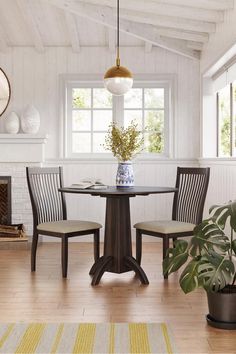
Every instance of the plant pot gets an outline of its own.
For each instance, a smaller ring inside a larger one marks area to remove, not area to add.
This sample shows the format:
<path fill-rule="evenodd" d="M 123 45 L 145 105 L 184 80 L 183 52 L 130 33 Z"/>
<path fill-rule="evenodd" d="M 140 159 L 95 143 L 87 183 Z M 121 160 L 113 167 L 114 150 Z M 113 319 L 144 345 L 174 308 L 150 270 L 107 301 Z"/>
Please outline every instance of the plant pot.
<path fill-rule="evenodd" d="M 116 177 L 116 184 L 117 188 L 130 188 L 134 186 L 134 176 L 132 163 L 128 161 L 124 161 L 119 163 Z"/>
<path fill-rule="evenodd" d="M 207 293 L 208 300 L 209 314 L 207 317 L 208 324 L 212 326 L 217 328 L 228 329 L 236 329 L 236 286 L 226 287 L 226 288 L 219 292 L 213 293 Z"/>

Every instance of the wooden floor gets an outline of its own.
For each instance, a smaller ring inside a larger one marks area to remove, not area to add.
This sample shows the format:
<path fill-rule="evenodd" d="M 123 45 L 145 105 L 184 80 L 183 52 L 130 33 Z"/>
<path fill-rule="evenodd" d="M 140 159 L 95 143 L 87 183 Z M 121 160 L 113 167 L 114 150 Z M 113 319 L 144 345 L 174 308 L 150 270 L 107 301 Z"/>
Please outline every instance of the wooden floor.
<path fill-rule="evenodd" d="M 200 290 L 185 296 L 179 288 L 177 275 L 171 276 L 168 281 L 163 281 L 161 273 L 161 248 L 159 243 L 146 243 L 144 247 L 143 267 L 147 274 L 150 282 L 150 286 L 142 286 L 132 272 L 121 275 L 106 273 L 99 286 L 93 288 L 90 284 L 91 279 L 88 274 L 92 261 L 92 245 L 83 243 L 71 243 L 69 250 L 69 273 L 67 281 L 61 278 L 60 259 L 60 245 L 55 243 L 45 244 L 39 246 L 37 270 L 35 274 L 30 274 L 29 251 L 25 250 L 0 250 L 0 322 L 20 321 L 77 322 L 138 322 L 142 321 L 151 322 L 168 322 L 173 330 L 181 353 L 189 354 L 194 353 L 213 353 L 230 354 L 236 353 L 236 331 L 224 331 L 211 328 L 206 324 L 205 317 L 207 306 L 205 292 Z"/>

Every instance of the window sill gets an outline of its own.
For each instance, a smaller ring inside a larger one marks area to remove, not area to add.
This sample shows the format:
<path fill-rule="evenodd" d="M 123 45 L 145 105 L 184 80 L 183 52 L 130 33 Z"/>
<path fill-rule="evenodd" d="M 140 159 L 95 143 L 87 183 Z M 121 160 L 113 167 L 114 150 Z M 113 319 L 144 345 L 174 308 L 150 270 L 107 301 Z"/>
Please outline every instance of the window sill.
<path fill-rule="evenodd" d="M 208 158 L 210 157 L 207 157 L 203 158 L 199 158 L 198 160 L 200 164 L 209 164 L 222 165 L 235 165 L 236 163 L 236 157 L 222 158 L 218 157 L 214 157 Z"/>
<path fill-rule="evenodd" d="M 51 159 L 47 159 L 44 163 L 51 165 L 63 165 L 84 164 L 104 164 L 117 165 L 117 159 L 111 156 L 109 157 L 98 157 L 92 156 L 94 157 L 85 157 L 71 158 Z M 198 165 L 198 159 L 194 158 L 171 158 L 165 157 L 161 156 L 163 157 L 139 157 L 132 161 L 134 165 L 145 164 L 179 164 L 183 164 Z"/>

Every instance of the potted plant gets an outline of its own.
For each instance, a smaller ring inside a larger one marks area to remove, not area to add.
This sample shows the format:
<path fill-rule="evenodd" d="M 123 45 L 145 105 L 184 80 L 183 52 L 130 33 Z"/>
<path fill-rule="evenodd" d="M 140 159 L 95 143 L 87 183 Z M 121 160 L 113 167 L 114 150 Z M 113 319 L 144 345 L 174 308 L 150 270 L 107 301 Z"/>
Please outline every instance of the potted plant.
<path fill-rule="evenodd" d="M 105 143 L 104 145 L 105 149 L 111 151 L 113 155 L 117 158 L 119 163 L 117 173 L 116 179 L 116 183 L 117 187 L 121 188 L 126 187 L 132 187 L 134 184 L 134 177 L 132 164 L 131 160 L 139 153 L 140 153 L 143 147 L 143 140 L 142 133 L 137 129 L 137 125 L 132 121 L 130 125 L 126 128 L 122 127 L 118 127 L 117 123 L 112 123 L 109 128 L 108 132 L 105 138 Z"/>
<path fill-rule="evenodd" d="M 170 274 L 176 271 L 185 264 L 188 263 L 183 270 L 179 280 L 180 285 L 184 293 L 188 293 L 198 288 L 204 288 L 207 292 L 209 311 L 207 318 L 208 323 L 214 327 L 226 329 L 236 329 L 236 271 L 235 267 L 236 253 L 236 239 L 233 237 L 236 230 L 236 200 L 223 205 L 215 205 L 210 208 L 210 217 L 194 228 L 194 235 L 189 242 L 184 240 L 177 240 L 174 244 L 174 248 L 169 249 L 166 257 L 163 262 L 163 274 Z"/>

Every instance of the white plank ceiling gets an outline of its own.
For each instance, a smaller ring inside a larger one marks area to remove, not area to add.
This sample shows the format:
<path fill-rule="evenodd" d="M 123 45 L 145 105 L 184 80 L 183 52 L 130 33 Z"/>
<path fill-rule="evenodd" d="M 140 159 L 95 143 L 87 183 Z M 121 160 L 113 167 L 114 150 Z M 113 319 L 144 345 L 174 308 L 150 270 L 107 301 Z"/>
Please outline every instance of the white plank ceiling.
<path fill-rule="evenodd" d="M 44 52 L 48 46 L 71 46 L 74 52 L 79 52 L 83 46 L 107 46 L 111 51 L 115 51 L 116 5 L 116 0 L 0 0 L 0 51 L 4 51 L 13 46 L 34 46 L 37 51 Z M 216 25 L 224 21 L 225 11 L 230 11 L 234 6 L 234 0 L 120 0 L 121 16 L 120 26 L 121 30 L 121 46 L 142 46 L 146 52 L 150 52 L 153 46 L 158 46 L 188 57 L 199 58 L 202 50 L 210 35 L 215 32 Z"/>

